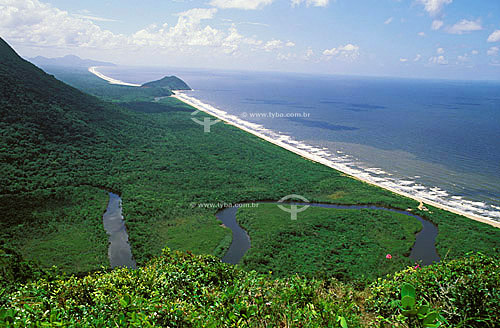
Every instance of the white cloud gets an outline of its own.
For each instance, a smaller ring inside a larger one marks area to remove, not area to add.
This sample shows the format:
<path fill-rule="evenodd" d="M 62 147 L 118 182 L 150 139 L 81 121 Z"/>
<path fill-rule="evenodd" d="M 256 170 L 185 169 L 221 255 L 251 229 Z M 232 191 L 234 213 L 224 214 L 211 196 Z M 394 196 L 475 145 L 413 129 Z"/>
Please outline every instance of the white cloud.
<path fill-rule="evenodd" d="M 292 5 L 293 7 L 298 6 L 304 2 L 306 3 L 306 6 L 326 7 L 329 3 L 329 0 L 292 0 Z"/>
<path fill-rule="evenodd" d="M 435 64 L 443 65 L 447 65 L 448 63 L 448 62 L 443 55 L 439 55 L 441 56 L 434 56 L 429 58 L 429 62 Z"/>
<path fill-rule="evenodd" d="M 431 25 L 431 29 L 434 30 L 438 30 L 443 26 L 444 22 L 440 20 L 433 20 L 432 24 Z"/>
<path fill-rule="evenodd" d="M 489 36 L 487 40 L 489 42 L 499 42 L 500 40 L 500 30 L 497 30 L 495 31 L 491 34 Z"/>
<path fill-rule="evenodd" d="M 427 35 L 423 32 L 419 32 L 418 35 L 422 37 L 426 36 Z"/>
<path fill-rule="evenodd" d="M 296 44 L 295 43 L 291 41 L 287 41 L 285 45 L 287 47 L 294 47 Z"/>
<path fill-rule="evenodd" d="M 280 61 L 289 61 L 291 59 L 296 58 L 296 55 L 291 53 L 287 53 L 286 55 L 281 53 L 280 52 L 277 56 L 277 59 Z"/>
<path fill-rule="evenodd" d="M 326 49 L 323 51 L 323 55 L 326 60 L 329 60 L 333 58 L 336 58 L 348 60 L 355 60 L 359 55 L 359 46 L 351 44 L 348 44 L 344 46 L 340 46 L 336 48 Z"/>
<path fill-rule="evenodd" d="M 306 52 L 303 57 L 304 60 L 309 61 L 314 55 L 314 51 L 309 47 L 306 51 Z"/>
<path fill-rule="evenodd" d="M 403 63 L 409 62 L 408 61 L 408 59 L 406 58 L 400 58 L 399 61 Z"/>
<path fill-rule="evenodd" d="M 90 21 L 108 22 L 117 22 L 117 20 L 94 16 L 79 14 L 73 14 L 73 16 L 78 18 L 92 20 Z"/>
<path fill-rule="evenodd" d="M 457 56 L 457 59 L 458 63 L 464 63 L 468 61 L 469 59 L 467 52 L 466 54 Z"/>
<path fill-rule="evenodd" d="M 91 47 L 104 49 L 127 46 L 128 41 L 123 35 L 115 34 L 109 31 L 102 29 L 87 18 L 80 18 L 41 2 L 37 0 L 11 0 L 7 2 L 3 1 L 0 7 L 0 35 L 18 43 L 35 44 L 38 46 L 45 46 L 68 47 L 74 46 Z"/>
<path fill-rule="evenodd" d="M 247 47 L 252 50 L 269 51 L 274 47 L 281 47 L 286 44 L 278 40 L 273 40 L 266 43 L 261 40 L 241 35 L 234 24 L 226 29 L 215 28 L 206 23 L 214 19 L 218 11 L 218 8 L 196 8 L 177 14 L 177 21 L 174 25 L 162 24 L 153 24 L 129 35 L 116 34 L 108 30 L 102 29 L 89 18 L 81 18 L 36 0 L 9 0 L 6 5 L 4 0 L 0 0 L 0 34 L 10 41 L 27 45 L 32 44 L 38 47 L 49 47 L 63 49 L 73 48 L 84 49 L 93 48 L 103 50 L 109 49 L 126 52 L 140 50 L 152 52 L 159 51 L 166 53 L 171 52 L 177 54 L 204 54 L 210 56 L 215 56 L 223 54 L 232 55 L 239 55 L 242 48 Z M 294 42 L 288 41 L 286 45 L 291 47 Z M 210 47 L 210 51 L 205 50 Z"/>
<path fill-rule="evenodd" d="M 478 55 L 479 53 L 480 52 L 476 50 L 472 50 L 471 53 L 473 55 Z"/>
<path fill-rule="evenodd" d="M 458 34 L 469 33 L 467 32 L 482 30 L 482 28 L 480 20 L 472 21 L 464 19 L 447 29 L 447 32 L 453 34 Z"/>
<path fill-rule="evenodd" d="M 499 54 L 500 50 L 500 48 L 498 47 L 492 47 L 488 49 L 487 54 L 487 55 L 492 56 L 497 56 Z"/>
<path fill-rule="evenodd" d="M 274 39 L 269 41 L 264 44 L 263 48 L 266 52 L 270 52 L 274 50 L 283 48 L 283 41 Z"/>
<path fill-rule="evenodd" d="M 445 52 L 443 48 L 439 48 L 436 50 L 437 54 L 444 54 Z"/>
<path fill-rule="evenodd" d="M 424 5 L 424 9 L 432 16 L 434 16 L 438 14 L 446 4 L 451 4 L 453 0 L 419 0 L 417 1 L 423 5 Z"/>
<path fill-rule="evenodd" d="M 393 21 L 393 17 L 388 18 L 385 22 L 384 20 L 384 24 L 388 25 L 389 24 Z"/>
<path fill-rule="evenodd" d="M 223 9 L 236 9 L 253 10 L 260 9 L 272 3 L 274 0 L 211 0 L 210 5 Z"/>
<path fill-rule="evenodd" d="M 152 25 L 145 29 L 140 30 L 131 36 L 133 43 L 140 46 L 154 46 L 166 48 L 179 48 L 183 50 L 187 47 L 197 47 L 201 46 L 208 47 L 222 47 L 228 43 L 224 43 L 225 37 L 230 37 L 232 33 L 234 39 L 234 25 L 229 29 L 227 34 L 208 25 L 204 27 L 200 25 L 203 20 L 208 20 L 213 18 L 217 12 L 216 8 L 207 9 L 201 8 L 196 8 L 177 14 L 178 20 L 176 26 L 168 27 L 167 23 L 160 26 Z M 224 49 L 225 53 L 228 50 Z"/>
<path fill-rule="evenodd" d="M 416 62 L 420 61 L 422 57 L 422 55 L 421 54 L 417 54 L 413 61 Z"/>

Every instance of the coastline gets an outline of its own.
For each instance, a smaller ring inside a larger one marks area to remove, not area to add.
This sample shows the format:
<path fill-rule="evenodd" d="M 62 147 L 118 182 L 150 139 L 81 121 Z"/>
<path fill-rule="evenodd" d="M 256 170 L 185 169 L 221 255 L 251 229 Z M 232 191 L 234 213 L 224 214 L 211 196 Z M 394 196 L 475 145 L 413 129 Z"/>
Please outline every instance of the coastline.
<path fill-rule="evenodd" d="M 89 67 L 88 70 L 91 73 L 104 80 L 109 82 L 110 84 L 128 86 L 135 87 L 139 87 L 142 85 L 137 84 L 122 82 L 124 81 L 114 79 L 107 76 L 103 74 L 96 70 L 100 67 L 96 66 L 92 66 L 94 67 Z"/>
<path fill-rule="evenodd" d="M 500 229 L 500 221 L 496 221 L 492 219 L 469 213 L 444 204 L 411 194 L 388 185 L 361 176 L 357 176 L 340 164 L 327 159 L 319 155 L 322 151 L 317 150 L 313 147 L 301 147 L 306 149 L 301 149 L 293 145 L 298 143 L 289 137 L 276 135 L 275 139 L 258 131 L 265 130 L 260 125 L 242 120 L 221 110 L 206 104 L 195 98 L 186 95 L 178 91 L 173 91 L 172 97 L 177 99 L 197 109 L 215 117 L 226 123 L 236 127 L 257 137 L 294 153 L 304 158 L 332 168 L 345 174 L 352 178 L 390 191 L 397 194 L 414 200 L 418 202 L 422 205 L 427 204 L 446 211 L 463 216 L 476 221 L 490 225 Z M 127 86 L 140 87 L 140 85 L 125 82 L 108 77 L 97 71 L 97 67 L 90 67 L 89 72 L 113 84 L 123 85 Z M 317 154 L 313 154 L 311 150 L 315 150 Z M 284 142 L 289 140 L 289 143 Z"/>
<path fill-rule="evenodd" d="M 306 159 L 322 164 L 345 174 L 354 179 L 385 189 L 402 196 L 410 198 L 420 203 L 430 205 L 468 218 L 480 222 L 490 225 L 500 229 L 500 222 L 487 218 L 461 211 L 449 206 L 430 200 L 422 198 L 386 185 L 381 184 L 371 180 L 361 177 L 352 175 L 351 172 L 344 170 L 335 163 L 316 155 L 283 142 L 283 139 L 274 139 L 261 133 L 251 128 L 252 126 L 257 127 L 260 125 L 248 122 L 244 125 L 239 123 L 240 119 L 235 116 L 233 121 L 227 118 L 234 115 L 222 115 L 226 113 L 211 106 L 204 106 L 201 101 L 177 91 L 173 91 L 174 95 L 171 96 L 197 109 L 215 117 L 226 123 L 236 127 L 242 130 L 296 154 Z"/>

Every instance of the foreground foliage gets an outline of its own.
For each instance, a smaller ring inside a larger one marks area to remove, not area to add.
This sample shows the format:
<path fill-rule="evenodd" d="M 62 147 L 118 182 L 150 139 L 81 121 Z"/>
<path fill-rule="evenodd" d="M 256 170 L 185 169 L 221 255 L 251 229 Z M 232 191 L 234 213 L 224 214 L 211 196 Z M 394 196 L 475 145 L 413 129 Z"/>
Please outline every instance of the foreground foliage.
<path fill-rule="evenodd" d="M 339 327 L 343 322 L 349 327 L 408 327 L 407 322 L 401 318 L 397 302 L 403 282 L 411 282 L 416 288 L 418 298 L 424 299 L 441 313 L 443 318 L 442 327 L 494 327 L 500 314 L 498 306 L 500 299 L 499 259 L 476 255 L 461 259 L 433 265 L 420 270 L 411 268 L 379 280 L 364 290 L 357 290 L 351 286 L 333 279 L 322 280 L 295 275 L 285 278 L 275 279 L 268 275 L 244 271 L 233 266 L 221 263 L 217 258 L 210 256 L 197 256 L 165 249 L 162 255 L 138 270 L 116 269 L 109 273 L 97 273 L 81 278 L 61 276 L 26 284 L 10 294 L 0 310 L 0 325 L 8 327 L 39 326 L 45 324 L 50 326 L 135 327 L 161 326 L 178 327 Z"/>

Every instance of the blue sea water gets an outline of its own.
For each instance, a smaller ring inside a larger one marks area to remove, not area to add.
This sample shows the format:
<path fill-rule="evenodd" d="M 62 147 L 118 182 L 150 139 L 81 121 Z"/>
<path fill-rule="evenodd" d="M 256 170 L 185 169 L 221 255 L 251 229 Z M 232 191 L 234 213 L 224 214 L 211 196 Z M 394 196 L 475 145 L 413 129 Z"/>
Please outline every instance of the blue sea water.
<path fill-rule="evenodd" d="M 174 74 L 186 81 L 194 90 L 186 94 L 247 121 L 256 123 L 279 134 L 287 135 L 298 141 L 327 151 L 339 161 L 353 169 L 362 177 L 369 175 L 376 181 L 420 197 L 439 202 L 469 213 L 500 220 L 500 82 L 476 82 L 312 75 L 302 74 L 195 70 L 164 68 L 103 67 L 98 70 L 106 75 L 128 82 L 141 83 Z"/>

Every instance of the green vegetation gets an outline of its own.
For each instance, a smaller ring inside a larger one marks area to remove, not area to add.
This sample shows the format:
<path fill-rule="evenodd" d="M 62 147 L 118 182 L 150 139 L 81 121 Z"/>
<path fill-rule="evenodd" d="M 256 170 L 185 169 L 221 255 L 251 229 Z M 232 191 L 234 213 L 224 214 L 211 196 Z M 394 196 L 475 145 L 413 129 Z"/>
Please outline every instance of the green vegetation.
<path fill-rule="evenodd" d="M 500 316 L 500 265 L 498 257 L 489 257 L 478 254 L 455 260 L 447 261 L 420 269 L 408 268 L 384 279 L 380 278 L 369 287 L 371 292 L 367 300 L 366 308 L 370 311 L 374 311 L 382 321 L 391 322 L 397 322 L 406 321 L 406 318 L 399 316 L 404 313 L 400 308 L 400 288 L 406 283 L 410 284 L 416 288 L 416 299 L 422 304 L 428 304 L 433 309 L 441 314 L 445 320 L 444 326 L 451 327 L 497 327 Z"/>
<path fill-rule="evenodd" d="M 226 124 L 215 124 L 208 135 L 191 118 L 192 108 L 173 99 L 159 99 L 158 103 L 147 104 L 156 97 L 151 91 L 171 92 L 163 88 L 138 88 L 142 93 L 112 86 L 83 71 L 68 71 L 57 76 L 87 92 L 116 103 L 106 102 L 68 86 L 22 59 L 0 38 L 0 271 L 0 326 L 93 326 L 274 327 L 340 327 L 407 326 L 398 305 L 402 283 L 410 283 L 416 288 L 416 297 L 442 313 L 445 326 L 494 327 L 499 317 L 499 262 L 500 230 L 436 208 L 420 213 L 415 201 L 347 177 L 341 173 L 305 159 Z M 205 254 L 223 255 L 232 235 L 214 217 L 216 209 L 191 205 L 201 203 L 227 203 L 280 198 L 291 193 L 300 194 L 313 201 L 347 204 L 371 204 L 412 210 L 437 224 L 439 228 L 437 248 L 442 257 L 453 260 L 420 269 L 407 269 L 369 285 L 338 281 L 332 275 L 344 280 L 375 277 L 402 269 L 409 261 L 402 256 L 409 250 L 419 223 L 409 218 L 380 211 L 348 211 L 314 208 L 299 214 L 299 221 L 292 222 L 274 207 L 263 206 L 256 212 L 242 211 L 239 218 L 249 231 L 256 247 L 248 254 L 241 268 L 220 263 L 219 259 Z M 139 269 L 83 274 L 107 265 L 107 237 L 102 226 L 102 217 L 107 201 L 107 189 L 119 193 L 135 259 L 143 266 Z M 45 271 L 55 265 L 68 274 L 78 273 L 82 278 Z M 188 253 L 160 251 L 165 245 Z M 469 251 L 480 251 L 487 255 L 465 256 Z M 277 277 L 252 271 L 272 270 Z M 391 262 L 382 257 L 388 252 L 395 254 Z"/>
<path fill-rule="evenodd" d="M 141 86 L 144 88 L 149 88 L 156 87 L 165 88 L 171 90 L 191 90 L 191 88 L 183 81 L 177 77 L 175 76 L 167 76 L 159 80 L 146 83 L 145 83 Z"/>
<path fill-rule="evenodd" d="M 300 194 L 311 200 L 344 204 L 375 204 L 403 209 L 410 208 L 417 212 L 417 202 L 350 178 L 339 172 L 302 158 L 229 125 L 221 123 L 212 126 L 209 136 L 191 118 L 192 108 L 174 99 L 162 99 L 149 107 L 143 102 L 112 104 L 102 102 L 62 83 L 18 57 L 5 43 L 0 49 L 1 107 L 0 152 L 2 188 L 0 192 L 2 242 L 18 250 L 26 258 L 39 260 L 44 268 L 58 263 L 68 272 L 81 272 L 99 268 L 104 263 L 106 239 L 100 219 L 106 205 L 105 189 L 114 191 L 122 195 L 124 215 L 135 259 L 141 264 L 159 253 L 164 246 L 199 253 L 223 255 L 231 232 L 221 226 L 214 216 L 216 209 L 197 207 L 193 208 L 190 204 L 224 202 L 229 203 L 265 199 L 278 199 L 288 194 Z M 470 251 L 481 251 L 487 254 L 499 254 L 500 230 L 445 211 L 431 208 L 431 212 L 418 213 L 439 225 L 438 252 L 451 258 L 460 257 Z M 68 71 L 64 77 L 76 85 L 93 85 L 87 80 L 96 78 L 88 72 Z M 406 241 L 396 254 L 404 254 L 413 236 L 414 229 L 404 230 L 406 234 Z M 395 237 L 391 237 L 377 249 L 390 248 Z M 337 236 L 335 231 L 325 230 L 320 234 L 330 234 L 333 240 Z M 34 240 L 43 241 L 43 256 Z M 355 258 L 359 263 L 370 262 L 366 257 Z M 86 239 L 96 241 L 90 246 L 82 242 Z M 288 250 L 293 255 L 296 250 L 291 246 Z M 70 241 L 70 233 L 78 237 Z M 60 247 L 67 240 L 71 245 Z M 387 220 L 383 213 L 379 220 Z"/>
<path fill-rule="evenodd" d="M 162 255 L 137 270 L 120 269 L 107 273 L 98 272 L 81 278 L 58 276 L 45 278 L 29 283 L 6 295 L 0 308 L 0 325 L 8 327 L 68 326 L 99 327 L 150 327 L 154 326 L 181 327 L 341 327 L 342 322 L 349 327 L 409 327 L 400 307 L 400 291 L 405 282 L 410 282 L 416 289 L 415 297 L 428 303 L 430 308 L 442 314 L 443 327 L 494 327 L 498 323 L 500 295 L 499 259 L 476 255 L 419 269 L 410 268 L 378 281 L 366 288 L 358 289 L 333 279 L 322 280 L 294 275 L 285 278 L 273 279 L 268 275 L 244 271 L 236 267 L 221 263 L 217 258 L 205 255 L 201 256 L 170 251 L 166 248 Z"/>
<path fill-rule="evenodd" d="M 290 220 L 290 214 L 283 211 L 274 204 L 259 204 L 258 208 L 240 208 L 236 217 L 240 224 L 249 234 L 253 245 L 242 260 L 242 267 L 264 273 L 272 271 L 275 276 L 284 277 L 298 273 L 316 277 L 334 277 L 343 281 L 351 281 L 358 278 L 372 279 L 395 271 L 412 263 L 407 257 L 415 240 L 414 234 L 422 228 L 421 223 L 415 218 L 392 212 L 376 210 L 346 210 L 311 207 L 300 213 L 297 221 Z M 391 254 L 393 259 L 386 259 L 386 254 Z"/>
<path fill-rule="evenodd" d="M 161 97 L 166 97 L 173 94 L 169 89 L 161 87 L 150 87 L 146 88 L 118 85 L 111 84 L 104 80 L 88 72 L 87 68 L 51 66 L 44 66 L 48 71 L 59 79 L 82 91 L 95 96 L 105 101 L 112 102 L 132 102 L 137 101 L 150 102 Z"/>

